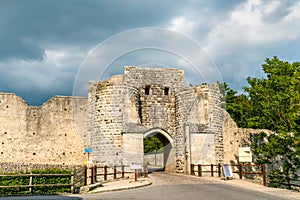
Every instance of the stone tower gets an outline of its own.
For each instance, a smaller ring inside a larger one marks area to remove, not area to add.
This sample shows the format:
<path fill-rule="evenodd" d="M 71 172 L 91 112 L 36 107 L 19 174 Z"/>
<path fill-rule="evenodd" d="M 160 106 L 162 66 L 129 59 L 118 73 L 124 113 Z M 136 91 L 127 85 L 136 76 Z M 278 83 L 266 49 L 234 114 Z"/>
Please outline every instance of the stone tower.
<path fill-rule="evenodd" d="M 187 172 L 191 163 L 216 163 L 223 162 L 224 155 L 223 150 L 222 128 L 224 111 L 220 108 L 221 101 L 219 89 L 217 84 L 209 85 L 205 84 L 197 86 L 186 87 L 184 84 L 184 71 L 180 69 L 166 68 L 142 68 L 130 66 L 124 67 L 124 75 L 115 76 L 108 80 L 100 82 L 90 82 L 88 99 L 89 103 L 88 135 L 89 139 L 88 146 L 93 149 L 93 157 L 94 161 L 104 165 L 121 164 L 143 164 L 143 138 L 150 136 L 155 135 L 161 140 L 164 145 L 164 166 L 167 171 Z"/>

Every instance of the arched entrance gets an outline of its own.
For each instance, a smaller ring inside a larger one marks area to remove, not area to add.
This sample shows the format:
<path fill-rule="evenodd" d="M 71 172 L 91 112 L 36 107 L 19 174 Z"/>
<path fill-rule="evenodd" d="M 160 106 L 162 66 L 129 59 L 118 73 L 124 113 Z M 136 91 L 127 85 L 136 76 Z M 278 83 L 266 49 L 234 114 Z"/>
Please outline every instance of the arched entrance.
<path fill-rule="evenodd" d="M 154 136 L 159 139 L 163 146 L 163 152 L 157 155 L 155 153 L 155 159 L 157 159 L 156 155 L 157 156 L 159 156 L 159 162 L 161 163 L 157 163 L 158 168 L 159 170 L 159 165 L 163 165 L 160 167 L 166 171 L 174 171 L 176 164 L 175 166 L 174 149 L 173 151 L 174 144 L 173 139 L 170 135 L 169 133 L 162 129 L 158 128 L 154 128 L 147 131 L 143 134 L 144 139 L 145 138 Z M 149 164 L 153 165 L 153 163 L 151 163 Z M 145 159 L 144 157 L 144 161 L 146 161 Z"/>

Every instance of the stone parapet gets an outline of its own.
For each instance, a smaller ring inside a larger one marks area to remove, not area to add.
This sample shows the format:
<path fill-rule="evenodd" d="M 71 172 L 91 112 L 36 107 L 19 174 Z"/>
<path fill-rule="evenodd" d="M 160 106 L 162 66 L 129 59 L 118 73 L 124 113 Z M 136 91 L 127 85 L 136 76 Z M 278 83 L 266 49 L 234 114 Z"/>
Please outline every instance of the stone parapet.
<path fill-rule="evenodd" d="M 55 96 L 40 106 L 28 106 L 26 102 L 16 95 L 9 93 L 0 93 L 0 118 L 1 122 L 0 129 L 1 138 L 0 151 L 0 161 L 45 164 L 51 164 L 74 165 L 81 164 L 88 158 L 84 153 L 84 148 L 93 148 L 89 159 L 101 165 L 115 165 L 136 163 L 143 164 L 143 138 L 156 135 L 165 147 L 163 163 L 166 170 L 187 173 L 191 163 L 237 163 L 237 148 L 250 144 L 250 137 L 252 133 L 260 132 L 260 130 L 240 129 L 221 107 L 222 102 L 218 84 L 205 84 L 194 86 L 184 86 L 184 71 L 180 69 L 156 68 L 143 68 L 131 66 L 125 66 L 123 75 L 114 76 L 107 80 L 99 82 L 93 81 L 89 83 L 88 98 L 82 97 L 75 97 Z"/>
<path fill-rule="evenodd" d="M 72 165 L 83 164 L 85 159 L 84 150 L 84 144 L 79 133 L 77 131 L 77 126 L 74 121 L 73 108 L 73 99 L 75 98 L 69 97 L 55 96 L 41 106 L 28 106 L 24 100 L 14 94 L 0 93 L 0 119 L 1 123 L 0 128 L 1 139 L 0 154 L 0 162 L 20 162 L 44 164 L 53 164 Z M 79 107 L 87 108 L 86 107 L 87 98 L 81 100 Z"/>

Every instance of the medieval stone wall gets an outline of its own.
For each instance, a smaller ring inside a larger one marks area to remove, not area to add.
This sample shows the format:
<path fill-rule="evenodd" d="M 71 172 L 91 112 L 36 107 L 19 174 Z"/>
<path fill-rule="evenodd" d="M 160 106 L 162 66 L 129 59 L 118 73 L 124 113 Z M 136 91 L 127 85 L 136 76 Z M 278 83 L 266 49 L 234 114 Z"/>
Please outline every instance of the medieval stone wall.
<path fill-rule="evenodd" d="M 215 116 L 219 114 L 219 110 L 217 110 L 220 106 L 220 96 L 219 91 L 217 85 L 212 85 L 202 84 L 204 85 L 195 86 L 192 88 L 195 95 L 195 99 L 191 110 L 188 119 L 187 123 L 189 127 L 190 143 L 190 163 L 197 164 L 218 163 L 217 156 L 223 150 L 217 149 L 218 143 L 216 135 L 219 135 L 220 130 L 222 133 L 222 126 L 217 126 L 222 122 L 218 120 Z"/>
<path fill-rule="evenodd" d="M 122 163 L 122 139 L 121 135 L 122 131 L 122 120 L 123 116 L 122 112 L 123 106 L 122 91 L 122 87 L 118 85 L 113 84 L 107 81 L 96 83 L 90 83 L 90 100 L 89 104 L 91 112 L 89 116 L 90 146 L 93 150 L 94 160 L 103 164 L 110 165 L 116 163 Z"/>
<path fill-rule="evenodd" d="M 91 82 L 89 92 L 89 129 L 91 145 L 95 161 L 103 164 L 138 163 L 143 163 L 142 159 L 143 149 L 142 144 L 143 134 L 152 129 L 159 129 L 170 135 L 174 143 L 169 153 L 174 158 L 168 159 L 167 163 L 175 163 L 177 172 L 185 172 L 189 170 L 190 164 L 194 162 L 201 163 L 212 163 L 223 162 L 224 157 L 223 152 L 222 123 L 223 115 L 223 111 L 220 107 L 221 101 L 221 97 L 217 83 L 214 85 L 203 85 L 191 87 L 184 86 L 184 71 L 179 69 L 144 68 L 128 66 L 124 67 L 124 76 L 115 76 L 108 80 L 100 82 Z M 161 138 L 167 145 L 168 141 Z M 161 131 L 156 132 L 160 136 Z"/>
<path fill-rule="evenodd" d="M 178 148 L 176 150 L 178 157 L 177 163 L 178 169 L 182 169 L 182 171 L 188 171 L 191 163 L 197 164 L 216 163 L 223 162 L 223 142 L 222 138 L 223 110 L 220 106 L 221 104 L 221 95 L 217 84 L 205 84 L 186 88 L 176 94 L 178 115 L 177 128 L 177 134 L 176 143 Z"/>
<path fill-rule="evenodd" d="M 164 153 L 145 153 L 144 158 L 144 163 L 146 163 L 150 165 L 153 165 L 159 167 L 163 167 L 164 165 Z"/>
<path fill-rule="evenodd" d="M 52 164 L 61 164 L 70 165 L 83 164 L 85 159 L 84 150 L 84 143 L 77 130 L 77 126 L 74 122 L 73 107 L 72 97 L 61 97 L 57 96 L 52 98 L 41 106 L 28 106 L 24 100 L 14 94 L 4 93 L 0 93 L 0 119 L 1 123 L 0 128 L 1 139 L 0 154 L 0 161 L 3 162 L 29 163 Z M 80 102 L 83 110 L 86 109 L 87 98 L 77 98 L 78 102 Z M 77 105 L 78 109 L 80 105 Z"/>
<path fill-rule="evenodd" d="M 208 132 L 212 132 L 214 133 L 215 147 L 215 163 L 222 163 L 224 162 L 224 158 L 223 131 L 223 126 L 224 114 L 225 110 L 221 108 L 221 98 L 222 96 L 220 92 L 218 84 L 213 84 L 209 86 L 209 94 L 208 92 L 209 100 L 209 105 L 211 114 L 210 123 L 210 131 Z"/>
<path fill-rule="evenodd" d="M 0 130 L 1 137 L 0 150 L 0 160 L 3 162 L 8 161 L 12 161 L 15 159 L 21 160 L 27 156 L 23 152 L 23 147 L 27 148 L 27 144 L 30 138 L 27 132 L 28 128 L 26 123 L 27 117 L 27 106 L 26 102 L 19 97 L 14 94 L 8 93 L 0 93 L 0 119 L 1 123 Z M 31 155 L 33 153 L 31 150 Z"/>
<path fill-rule="evenodd" d="M 129 85 L 133 85 L 137 88 L 140 88 L 145 86 L 146 85 L 159 85 L 170 88 L 172 90 L 176 91 L 184 87 L 184 71 L 180 69 L 172 68 L 143 68 L 131 66 L 124 66 L 124 71 L 123 84 Z"/>
<path fill-rule="evenodd" d="M 51 169 L 53 168 L 58 169 L 63 169 L 74 170 L 78 171 L 83 169 L 84 167 L 84 165 L 75 165 L 49 164 L 45 164 L 29 163 L 25 163 L 7 162 L 0 162 L 0 173 L 4 173 L 19 172 L 23 171 L 24 172 L 29 172 L 38 169 L 42 170 L 47 169 Z"/>
<path fill-rule="evenodd" d="M 191 110 L 195 102 L 195 95 L 190 88 L 184 88 L 179 92 L 175 94 L 176 96 L 176 133 L 175 142 L 176 150 L 175 148 L 176 162 L 176 171 L 181 173 L 187 171 L 188 169 L 188 163 L 186 162 L 186 158 L 189 159 L 190 155 L 189 156 L 189 151 L 188 142 L 186 136 L 190 134 L 185 132 L 187 132 L 186 123 L 188 118 L 191 113 Z"/>
<path fill-rule="evenodd" d="M 251 135 L 260 133 L 262 132 L 271 133 L 271 131 L 270 130 L 262 129 L 239 128 L 227 112 L 226 112 L 224 117 L 223 132 L 224 155 L 224 163 L 232 164 L 236 164 L 239 162 L 238 155 L 238 151 L 239 147 L 250 147 L 251 145 Z"/>
<path fill-rule="evenodd" d="M 140 91 L 141 111 L 142 117 L 141 115 L 142 124 L 147 130 L 153 128 L 159 127 L 163 129 L 169 133 L 173 137 L 175 137 L 176 130 L 175 129 L 176 121 L 175 102 L 175 98 L 174 91 L 170 91 L 166 92 L 166 88 L 158 85 L 154 85 L 149 88 L 149 94 L 145 94 L 145 88 L 141 88 Z"/>
<path fill-rule="evenodd" d="M 6 93 L 0 93 L 0 132 L 1 136 L 0 151 L 0 162 L 8 162 L 50 164 L 80 165 L 88 158 L 84 153 L 84 148 L 88 147 L 94 149 L 90 159 L 103 165 L 143 163 L 143 139 L 146 134 L 156 134 L 160 135 L 168 150 L 165 152 L 164 163 L 173 165 L 177 172 L 188 172 L 190 164 L 207 163 L 238 163 L 238 148 L 250 145 L 251 134 L 259 133 L 263 130 L 243 129 L 238 128 L 232 119 L 221 107 L 220 91 L 217 84 L 210 85 L 206 84 L 190 87 L 184 86 L 184 70 L 176 69 L 138 68 L 138 67 L 125 67 L 124 76 L 115 76 L 108 80 L 100 82 L 90 82 L 88 98 L 55 96 L 41 106 L 28 106 L 24 100 L 14 94 Z M 172 156 L 171 160 L 167 156 Z"/>

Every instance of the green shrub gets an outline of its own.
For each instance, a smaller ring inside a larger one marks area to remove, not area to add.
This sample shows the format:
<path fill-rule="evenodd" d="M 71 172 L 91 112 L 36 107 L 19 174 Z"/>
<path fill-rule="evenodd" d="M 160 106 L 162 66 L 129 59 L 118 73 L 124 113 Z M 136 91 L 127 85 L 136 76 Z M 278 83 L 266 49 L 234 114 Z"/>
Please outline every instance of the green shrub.
<path fill-rule="evenodd" d="M 69 184 L 71 183 L 71 179 L 70 175 L 66 176 L 37 176 L 32 178 L 32 184 L 35 185 L 40 184 L 38 185 L 45 184 Z M 36 186 L 32 187 L 32 194 L 53 194 L 60 193 L 71 192 L 71 190 L 70 186 Z M 4 177 L 0 177 L 0 186 L 8 186 L 25 185 L 29 185 L 30 179 L 30 177 L 20 176 L 6 176 Z M 0 188 L 0 194 L 3 195 L 12 195 L 29 194 L 29 187 L 20 187 L 18 188 Z M 33 174 L 70 174 L 73 172 L 70 170 L 50 169 L 46 169 L 42 170 L 38 169 L 31 172 Z M 31 173 L 29 172 L 18 172 L 16 173 L 6 173 L 7 175 L 16 174 L 29 174 Z"/>
<path fill-rule="evenodd" d="M 29 185 L 29 181 L 30 179 L 29 177 L 19 176 L 6 176 L 4 177 L 0 177 L 0 185 L 3 186 L 8 186 L 25 185 Z M 22 187 L 18 188 L 0 188 L 0 194 L 4 195 L 4 194 L 8 195 L 17 194 L 29 194 L 29 189 L 25 187 Z M 6 173 L 6 175 L 24 174 L 28 174 L 25 172 L 21 172 L 17 173 Z"/>

